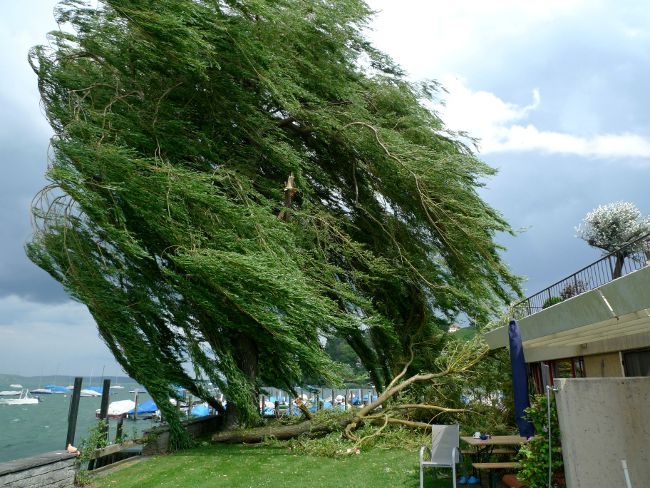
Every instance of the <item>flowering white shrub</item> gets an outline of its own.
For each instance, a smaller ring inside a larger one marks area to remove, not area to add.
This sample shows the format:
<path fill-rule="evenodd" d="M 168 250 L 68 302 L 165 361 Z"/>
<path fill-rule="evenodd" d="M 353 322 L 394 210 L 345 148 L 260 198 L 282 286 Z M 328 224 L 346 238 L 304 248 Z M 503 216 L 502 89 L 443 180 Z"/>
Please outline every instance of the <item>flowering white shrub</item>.
<path fill-rule="evenodd" d="M 641 213 L 635 205 L 629 202 L 619 201 L 598 207 L 587 214 L 580 225 L 576 227 L 577 237 L 586 241 L 589 245 L 601 249 L 606 253 L 610 253 L 619 249 L 623 246 L 646 234 L 650 233 L 650 217 L 642 218 Z M 626 254 L 641 250 L 649 250 L 641 244 L 635 249 L 628 249 Z"/>

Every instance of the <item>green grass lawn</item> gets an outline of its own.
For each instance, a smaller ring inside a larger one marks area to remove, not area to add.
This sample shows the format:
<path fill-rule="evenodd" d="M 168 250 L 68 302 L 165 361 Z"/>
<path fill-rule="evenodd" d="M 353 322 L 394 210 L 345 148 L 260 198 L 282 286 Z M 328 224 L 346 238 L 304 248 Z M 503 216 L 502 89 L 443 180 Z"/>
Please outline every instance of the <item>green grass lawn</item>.
<path fill-rule="evenodd" d="M 304 488 L 379 487 L 419 487 L 418 451 L 408 450 L 374 448 L 355 455 L 333 458 L 298 453 L 283 446 L 237 445 L 205 445 L 190 450 L 168 455 L 157 456 L 107 472 L 91 475 L 91 483 L 94 488 L 136 488 L 219 487 L 248 488 L 294 486 Z M 441 470 L 438 475 L 432 470 L 425 470 L 425 488 L 451 488 L 451 469 Z"/>

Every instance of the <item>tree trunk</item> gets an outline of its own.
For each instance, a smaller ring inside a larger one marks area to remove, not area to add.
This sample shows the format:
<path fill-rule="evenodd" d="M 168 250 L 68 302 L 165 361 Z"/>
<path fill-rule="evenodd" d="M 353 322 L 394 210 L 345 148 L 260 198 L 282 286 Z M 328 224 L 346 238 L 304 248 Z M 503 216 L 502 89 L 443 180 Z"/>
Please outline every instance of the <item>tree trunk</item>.
<path fill-rule="evenodd" d="M 335 426 L 330 423 L 324 423 L 316 424 L 309 420 L 297 424 L 289 425 L 276 425 L 243 430 L 234 430 L 219 432 L 212 437 L 212 442 L 229 443 L 258 443 L 267 438 L 273 438 L 279 440 L 285 440 L 304 435 L 311 437 L 316 437 L 324 435 L 338 429 L 343 430 L 353 417 L 340 420 Z"/>
<path fill-rule="evenodd" d="M 622 276 L 623 265 L 625 260 L 625 254 L 619 253 L 617 253 L 616 256 L 615 266 L 613 272 L 613 280 Z"/>
<path fill-rule="evenodd" d="M 239 369 L 244 373 L 249 380 L 251 385 L 256 385 L 259 372 L 259 354 L 254 340 L 244 334 L 240 334 L 232 341 L 232 348 L 233 356 Z M 226 429 L 233 428 L 242 422 L 241 413 L 233 402 L 228 402 L 226 406 L 224 425 Z M 250 400 L 256 411 L 259 409 L 259 399 L 258 392 L 254 389 L 250 391 Z"/>

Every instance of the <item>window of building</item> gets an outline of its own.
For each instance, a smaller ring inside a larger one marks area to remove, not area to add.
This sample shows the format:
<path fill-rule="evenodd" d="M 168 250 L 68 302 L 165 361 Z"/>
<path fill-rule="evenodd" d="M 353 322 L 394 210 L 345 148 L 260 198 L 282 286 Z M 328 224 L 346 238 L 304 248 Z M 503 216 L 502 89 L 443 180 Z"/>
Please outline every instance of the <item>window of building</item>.
<path fill-rule="evenodd" d="M 554 378 L 580 378 L 585 377 L 584 361 L 582 357 L 569 358 L 533 363 L 529 365 L 530 378 L 535 390 L 539 393 L 543 393 L 547 384 L 552 386 Z M 549 366 L 547 371 L 544 366 Z"/>
<path fill-rule="evenodd" d="M 650 376 L 650 349 L 644 349 L 642 350 L 623 352 L 623 360 L 625 376 Z"/>

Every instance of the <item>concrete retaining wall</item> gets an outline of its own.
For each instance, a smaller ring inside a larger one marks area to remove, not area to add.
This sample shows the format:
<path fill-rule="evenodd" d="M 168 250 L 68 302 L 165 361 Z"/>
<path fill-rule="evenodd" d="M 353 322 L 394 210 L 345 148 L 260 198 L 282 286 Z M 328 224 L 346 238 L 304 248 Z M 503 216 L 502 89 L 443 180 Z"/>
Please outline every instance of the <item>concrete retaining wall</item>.
<path fill-rule="evenodd" d="M 561 434 L 566 479 L 568 488 L 627 487 L 625 465 L 630 482 L 629 487 L 650 487 L 650 377 L 635 378 L 603 378 L 555 379 L 557 389 L 556 398 Z"/>
<path fill-rule="evenodd" d="M 163 425 L 154 428 L 144 433 L 144 435 L 148 440 L 144 447 L 143 452 L 144 456 L 168 452 L 169 446 L 169 431 L 168 426 Z M 183 425 L 191 437 L 196 438 L 215 432 L 223 419 L 215 414 L 209 416 L 201 417 L 184 422 Z"/>
<path fill-rule="evenodd" d="M 64 451 L 54 451 L 37 456 L 0 463 L 0 486 L 14 488 L 39 488 L 43 487 L 56 488 L 73 488 L 76 469 L 75 461 L 76 457 Z"/>

